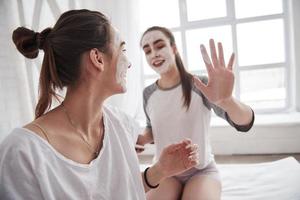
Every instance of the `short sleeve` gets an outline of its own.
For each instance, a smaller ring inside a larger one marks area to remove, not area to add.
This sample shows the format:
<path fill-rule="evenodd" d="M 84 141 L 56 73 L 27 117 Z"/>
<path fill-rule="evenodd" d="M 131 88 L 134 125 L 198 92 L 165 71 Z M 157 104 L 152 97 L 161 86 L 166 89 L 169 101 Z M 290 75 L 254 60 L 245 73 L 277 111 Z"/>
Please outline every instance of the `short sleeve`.
<path fill-rule="evenodd" d="M 156 83 L 154 83 L 144 89 L 143 94 L 143 107 L 146 118 L 146 128 L 151 129 L 152 129 L 151 122 L 149 115 L 147 111 L 147 108 L 150 96 L 156 91 L 157 87 Z"/>
<path fill-rule="evenodd" d="M 9 141 L 6 140 L 1 143 L 0 149 L 0 193 L 1 199 L 12 200 L 18 199 L 20 200 L 24 199 L 25 200 L 31 199 L 32 200 L 37 200 L 44 199 L 40 190 L 37 178 L 35 177 L 34 170 L 30 162 L 29 149 L 27 150 L 22 148 L 18 148 L 19 146 L 15 143 L 18 146 L 13 146 Z"/>

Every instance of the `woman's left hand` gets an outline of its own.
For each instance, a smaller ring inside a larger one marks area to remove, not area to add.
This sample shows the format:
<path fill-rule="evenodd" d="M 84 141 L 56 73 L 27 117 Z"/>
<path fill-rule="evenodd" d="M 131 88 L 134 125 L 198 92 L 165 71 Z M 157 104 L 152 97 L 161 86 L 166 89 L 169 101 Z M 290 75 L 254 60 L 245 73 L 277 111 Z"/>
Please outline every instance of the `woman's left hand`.
<path fill-rule="evenodd" d="M 215 44 L 213 39 L 210 39 L 209 43 L 210 45 L 211 59 L 209 56 L 204 45 L 200 46 L 201 51 L 204 62 L 207 69 L 208 75 L 208 82 L 206 86 L 198 77 L 194 76 L 194 83 L 197 88 L 204 94 L 209 101 L 217 105 L 219 105 L 226 100 L 231 99 L 234 83 L 234 75 L 232 70 L 234 61 L 234 54 L 233 52 L 226 67 L 223 52 L 223 48 L 221 43 L 218 43 L 218 56 L 217 54 Z"/>
<path fill-rule="evenodd" d="M 191 140 L 187 139 L 179 143 L 169 145 L 163 150 L 156 165 L 158 166 L 160 173 L 162 173 L 164 178 L 169 177 L 181 173 L 199 164 L 199 156 L 197 152 L 199 147 L 195 144 L 191 144 Z"/>

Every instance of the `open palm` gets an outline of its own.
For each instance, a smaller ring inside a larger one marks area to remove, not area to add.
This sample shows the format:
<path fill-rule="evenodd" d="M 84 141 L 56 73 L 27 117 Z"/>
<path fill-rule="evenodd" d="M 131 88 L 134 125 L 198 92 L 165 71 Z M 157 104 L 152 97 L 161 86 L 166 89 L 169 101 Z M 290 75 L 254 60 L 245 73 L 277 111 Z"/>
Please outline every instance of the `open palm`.
<path fill-rule="evenodd" d="M 234 84 L 234 75 L 232 70 L 234 61 L 234 54 L 232 54 L 226 67 L 223 52 L 223 48 L 221 43 L 218 43 L 218 56 L 213 38 L 209 42 L 210 46 L 211 58 L 209 56 L 204 45 L 200 46 L 201 51 L 203 60 L 205 64 L 208 74 L 208 82 L 206 86 L 198 77 L 194 77 L 194 81 L 195 85 L 206 97 L 209 101 L 217 105 L 228 99 L 232 97 L 232 93 Z"/>
<path fill-rule="evenodd" d="M 161 169 L 167 178 L 168 177 L 173 176 L 191 168 L 197 165 L 199 161 L 199 157 L 197 152 L 198 148 L 197 145 L 192 145 L 190 140 L 185 140 L 179 143 L 173 144 L 172 144 L 166 147 L 162 152 L 158 161 L 158 163 Z"/>

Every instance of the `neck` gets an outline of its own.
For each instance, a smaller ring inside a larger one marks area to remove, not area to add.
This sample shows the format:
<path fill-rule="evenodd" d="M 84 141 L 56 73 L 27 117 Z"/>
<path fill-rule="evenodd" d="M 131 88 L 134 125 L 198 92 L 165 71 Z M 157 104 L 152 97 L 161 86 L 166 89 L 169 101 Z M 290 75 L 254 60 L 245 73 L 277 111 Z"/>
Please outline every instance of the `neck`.
<path fill-rule="evenodd" d="M 79 88 L 75 89 L 68 89 L 63 105 L 72 121 L 75 123 L 76 129 L 80 130 L 83 133 L 88 137 L 92 135 L 95 130 L 99 130 L 99 126 L 101 125 L 102 115 L 102 111 L 103 103 L 106 98 L 105 96 L 97 95 L 93 94 L 96 92 L 92 92 L 87 88 Z"/>
<path fill-rule="evenodd" d="M 165 73 L 160 75 L 161 76 L 159 80 L 158 81 L 158 85 L 162 88 L 170 88 L 176 85 L 180 82 L 180 75 L 176 65 L 170 68 L 170 70 Z"/>

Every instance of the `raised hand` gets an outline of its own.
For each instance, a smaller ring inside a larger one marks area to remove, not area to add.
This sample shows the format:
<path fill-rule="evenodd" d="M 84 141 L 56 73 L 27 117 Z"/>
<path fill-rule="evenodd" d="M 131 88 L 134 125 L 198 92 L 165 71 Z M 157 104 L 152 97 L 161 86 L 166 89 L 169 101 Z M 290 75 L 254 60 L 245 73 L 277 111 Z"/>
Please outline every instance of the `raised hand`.
<path fill-rule="evenodd" d="M 169 145 L 163 150 L 157 163 L 159 167 L 161 173 L 166 177 L 174 176 L 175 175 L 185 171 L 199 164 L 199 156 L 197 152 L 198 150 L 198 146 L 190 143 L 192 142 L 188 139 L 178 143 Z"/>
<path fill-rule="evenodd" d="M 232 70 L 234 61 L 234 52 L 231 56 L 226 67 L 223 52 L 223 48 L 221 43 L 218 43 L 218 56 L 213 38 L 209 40 L 210 47 L 211 59 L 209 56 L 204 45 L 200 45 L 201 52 L 203 60 L 205 64 L 208 74 L 208 82 L 206 86 L 198 77 L 194 76 L 194 83 L 197 88 L 204 94 L 209 101 L 217 105 L 218 105 L 232 97 L 232 93 L 234 84 L 234 75 Z"/>

